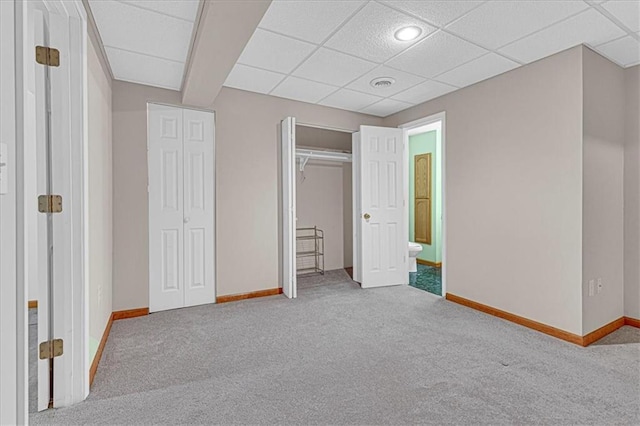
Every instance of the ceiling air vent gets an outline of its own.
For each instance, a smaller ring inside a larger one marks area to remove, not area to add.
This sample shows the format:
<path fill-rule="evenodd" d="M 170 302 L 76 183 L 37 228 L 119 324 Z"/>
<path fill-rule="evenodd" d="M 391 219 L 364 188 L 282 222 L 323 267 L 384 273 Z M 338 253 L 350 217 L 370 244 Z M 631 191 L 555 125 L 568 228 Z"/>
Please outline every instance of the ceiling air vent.
<path fill-rule="evenodd" d="M 385 88 L 390 86 L 395 83 L 395 79 L 394 79 L 390 77 L 381 77 L 379 78 L 373 79 L 370 83 L 372 87 L 377 88 Z"/>

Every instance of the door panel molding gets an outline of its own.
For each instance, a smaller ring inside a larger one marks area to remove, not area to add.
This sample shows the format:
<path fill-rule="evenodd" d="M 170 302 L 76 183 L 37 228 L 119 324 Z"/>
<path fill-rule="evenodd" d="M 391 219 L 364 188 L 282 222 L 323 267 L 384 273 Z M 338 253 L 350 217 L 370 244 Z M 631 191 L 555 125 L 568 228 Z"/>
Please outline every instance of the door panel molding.
<path fill-rule="evenodd" d="M 214 117 L 212 112 L 189 109 L 153 103 L 148 103 L 149 224 L 149 311 L 153 312 L 215 302 L 215 160 Z"/>
<path fill-rule="evenodd" d="M 405 181 L 404 170 L 405 152 L 404 133 L 402 129 L 368 126 L 361 126 L 360 131 L 353 136 L 354 169 L 357 170 L 354 192 L 357 197 L 357 213 L 354 217 L 356 221 L 357 237 L 354 245 L 359 247 L 353 251 L 358 256 L 354 270 L 363 288 L 403 284 L 408 284 L 407 258 L 408 254 L 407 239 L 405 233 L 406 226 L 404 185 Z"/>

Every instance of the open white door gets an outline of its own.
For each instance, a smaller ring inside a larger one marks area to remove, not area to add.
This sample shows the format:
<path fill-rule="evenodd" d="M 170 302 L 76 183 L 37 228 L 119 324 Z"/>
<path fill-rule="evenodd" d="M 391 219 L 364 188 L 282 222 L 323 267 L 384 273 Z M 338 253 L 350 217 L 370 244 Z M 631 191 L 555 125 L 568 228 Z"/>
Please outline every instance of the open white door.
<path fill-rule="evenodd" d="M 282 186 L 283 190 L 282 199 L 283 204 L 282 215 L 283 251 L 282 252 L 282 279 L 283 293 L 289 298 L 297 298 L 296 261 L 296 186 L 295 163 L 295 117 L 289 117 L 281 122 L 282 160 Z"/>
<path fill-rule="evenodd" d="M 353 135 L 354 150 L 355 190 L 356 203 L 354 209 L 356 237 L 354 253 L 358 258 L 354 261 L 358 266 L 356 274 L 363 288 L 408 284 L 408 259 L 407 234 L 404 204 L 404 133 L 403 129 L 366 126 L 360 126 L 360 132 Z"/>

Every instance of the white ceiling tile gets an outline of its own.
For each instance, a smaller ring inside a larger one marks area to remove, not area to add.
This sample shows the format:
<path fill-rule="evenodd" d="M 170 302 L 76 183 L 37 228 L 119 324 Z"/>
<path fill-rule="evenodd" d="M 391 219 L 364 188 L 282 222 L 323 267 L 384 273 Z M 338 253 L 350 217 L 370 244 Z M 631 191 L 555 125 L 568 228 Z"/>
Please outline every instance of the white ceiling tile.
<path fill-rule="evenodd" d="M 364 3 L 364 1 L 290 1 L 277 0 L 272 2 L 258 27 L 264 28 L 287 35 L 318 44 L 323 41 Z"/>
<path fill-rule="evenodd" d="M 519 64 L 494 53 L 493 52 L 458 67 L 452 70 L 438 76 L 436 80 L 458 87 L 464 87 L 484 80 L 503 73 L 519 66 Z"/>
<path fill-rule="evenodd" d="M 260 93 L 268 93 L 279 83 L 286 77 L 286 75 L 264 70 L 254 68 L 240 64 L 236 64 L 227 78 L 224 84 L 224 86 Z"/>
<path fill-rule="evenodd" d="M 265 30 L 257 29 L 248 43 L 243 52 L 238 60 L 239 63 L 282 73 L 289 73 L 305 59 L 316 47 L 315 45 L 276 34 Z"/>
<path fill-rule="evenodd" d="M 199 5 L 199 0 L 147 0 L 143 1 L 137 0 L 121 0 L 121 2 L 134 6 L 164 14 L 193 22 L 195 21 Z"/>
<path fill-rule="evenodd" d="M 432 77 L 452 69 L 466 62 L 488 53 L 488 51 L 478 47 L 459 38 L 441 31 L 439 31 L 400 55 L 389 62 L 388 65 L 395 68 L 427 77 Z"/>
<path fill-rule="evenodd" d="M 327 106 L 349 110 L 359 110 L 382 99 L 381 97 L 366 94 L 346 89 L 341 89 L 322 100 L 319 104 Z"/>
<path fill-rule="evenodd" d="M 484 4 L 450 25 L 447 29 L 464 38 L 475 42 L 490 49 L 496 49 L 563 19 L 589 7 L 584 1 L 539 1 L 499 1 L 489 2 Z"/>
<path fill-rule="evenodd" d="M 556 53 L 583 43 L 592 45 L 597 45 L 614 39 L 623 36 L 625 32 L 600 13 L 593 9 L 589 9 L 569 19 L 556 24 L 546 29 L 524 38 L 499 50 L 500 52 L 520 61 L 528 63 Z"/>
<path fill-rule="evenodd" d="M 153 12 L 119 2 L 92 0 L 90 4 L 101 38 L 105 46 L 112 47 L 178 61 L 186 62 L 192 33 L 193 23 Z"/>
<path fill-rule="evenodd" d="M 426 1 L 404 0 L 385 0 L 383 3 L 419 17 L 429 22 L 439 26 L 443 26 L 449 23 L 463 15 L 484 2 L 482 1 L 455 1 Z"/>
<path fill-rule="evenodd" d="M 384 66 L 380 66 L 366 74 L 357 80 L 347 86 L 347 88 L 384 97 L 388 97 L 400 92 L 425 80 L 423 78 Z M 390 77 L 394 79 L 395 83 L 387 87 L 374 87 L 370 84 L 372 80 L 380 77 Z"/>
<path fill-rule="evenodd" d="M 336 87 L 295 77 L 287 77 L 282 83 L 271 92 L 271 95 L 287 98 L 310 103 L 316 103 L 330 94 L 338 88 Z"/>
<path fill-rule="evenodd" d="M 417 41 L 398 41 L 394 36 L 395 32 L 402 27 L 411 26 L 419 26 L 423 32 L 417 40 L 432 32 L 434 28 L 417 19 L 401 13 L 375 2 L 370 2 L 362 9 L 328 40 L 325 45 L 334 49 L 376 62 L 382 63 Z"/>
<path fill-rule="evenodd" d="M 142 55 L 108 47 L 104 47 L 115 79 L 170 89 L 177 90 L 181 89 L 184 65 L 180 63 Z"/>
<path fill-rule="evenodd" d="M 457 88 L 446 84 L 434 81 L 426 81 L 426 82 L 393 96 L 392 99 L 414 104 L 419 104 L 451 92 L 457 90 Z"/>
<path fill-rule="evenodd" d="M 360 112 L 377 116 L 384 117 L 403 110 L 408 108 L 412 106 L 411 104 L 390 99 L 384 99 L 376 103 L 365 108 L 360 110 Z"/>
<path fill-rule="evenodd" d="M 612 60 L 623 66 L 633 65 L 640 62 L 640 42 L 630 36 L 629 36 L 607 43 L 597 47 L 596 50 Z"/>
<path fill-rule="evenodd" d="M 636 0 L 630 0 L 623 1 L 617 0 L 619 1 L 609 1 L 602 5 L 604 9 L 608 11 L 632 31 L 640 31 L 640 1 Z"/>
<path fill-rule="evenodd" d="M 293 75 L 321 82 L 338 86 L 343 86 L 358 77 L 375 67 L 375 63 L 356 58 L 349 55 L 324 48 L 322 48 L 317 51 L 296 70 Z"/>

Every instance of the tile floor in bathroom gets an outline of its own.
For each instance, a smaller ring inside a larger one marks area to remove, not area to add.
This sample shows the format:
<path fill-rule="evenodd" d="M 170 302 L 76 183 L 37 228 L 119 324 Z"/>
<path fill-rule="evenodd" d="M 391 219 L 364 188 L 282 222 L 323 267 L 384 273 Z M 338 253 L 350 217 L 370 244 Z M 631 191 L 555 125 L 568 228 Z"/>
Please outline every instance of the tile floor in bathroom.
<path fill-rule="evenodd" d="M 441 272 L 441 268 L 440 268 L 419 264 L 417 266 L 417 272 L 410 273 L 409 281 L 409 285 L 419 289 L 421 289 L 436 295 L 440 296 L 442 295 Z"/>

